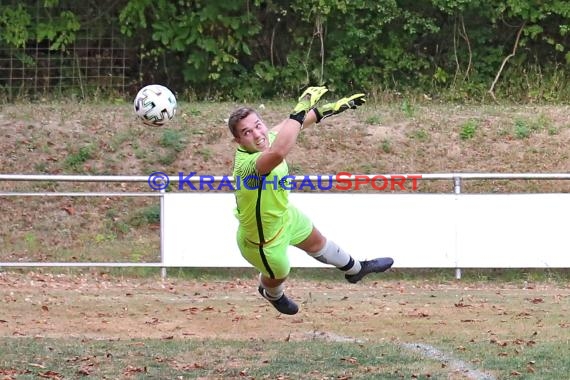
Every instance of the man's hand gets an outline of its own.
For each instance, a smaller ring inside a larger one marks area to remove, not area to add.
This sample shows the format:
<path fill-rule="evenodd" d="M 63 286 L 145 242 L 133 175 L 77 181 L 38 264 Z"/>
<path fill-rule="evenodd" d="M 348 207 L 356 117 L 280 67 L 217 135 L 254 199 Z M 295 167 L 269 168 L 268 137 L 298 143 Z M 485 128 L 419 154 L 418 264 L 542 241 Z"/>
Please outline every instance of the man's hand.
<path fill-rule="evenodd" d="M 315 105 L 319 100 L 328 90 L 325 86 L 320 86 L 318 87 L 311 87 L 307 88 L 299 98 L 298 103 L 290 114 L 290 118 L 295 120 L 302 124 L 308 111 L 315 106 Z"/>
<path fill-rule="evenodd" d="M 366 94 L 360 93 L 347 97 L 343 98 L 333 103 L 324 104 L 323 106 L 313 108 L 317 117 L 317 123 L 326 118 L 331 116 L 336 115 L 349 109 L 355 109 L 363 105 L 366 102 L 365 95 Z"/>

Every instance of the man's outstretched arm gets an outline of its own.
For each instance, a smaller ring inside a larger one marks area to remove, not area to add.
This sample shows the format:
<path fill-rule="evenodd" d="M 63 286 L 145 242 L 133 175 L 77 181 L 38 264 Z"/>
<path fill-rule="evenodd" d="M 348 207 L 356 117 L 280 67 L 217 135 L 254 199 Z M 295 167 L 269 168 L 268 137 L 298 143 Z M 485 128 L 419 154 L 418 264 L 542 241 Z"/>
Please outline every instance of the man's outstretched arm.
<path fill-rule="evenodd" d="M 256 162 L 256 168 L 259 174 L 266 174 L 282 162 L 294 146 L 302 125 L 305 123 L 314 123 L 317 119 L 316 114 L 312 109 L 324 93 L 328 91 L 325 87 L 309 87 L 300 97 L 298 102 L 294 109 L 291 113 L 289 118 L 285 120 L 272 130 L 278 132 L 277 136 L 269 149 L 264 150 Z"/>

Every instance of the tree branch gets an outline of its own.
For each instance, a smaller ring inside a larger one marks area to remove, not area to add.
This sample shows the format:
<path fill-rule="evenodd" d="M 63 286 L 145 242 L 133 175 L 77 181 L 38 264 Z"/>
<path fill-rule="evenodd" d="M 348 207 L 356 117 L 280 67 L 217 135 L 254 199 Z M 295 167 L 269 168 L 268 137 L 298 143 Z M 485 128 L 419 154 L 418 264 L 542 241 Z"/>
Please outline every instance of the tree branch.
<path fill-rule="evenodd" d="M 458 30 L 457 23 L 457 15 L 454 20 L 453 33 L 453 46 L 454 56 L 456 67 L 453 83 L 455 85 L 456 82 L 458 77 L 461 70 L 457 52 L 458 48 L 457 43 L 457 28 Z"/>
<path fill-rule="evenodd" d="M 512 52 L 504 59 L 498 71 L 494 80 L 491 85 L 490 90 L 489 88 L 488 92 L 492 97 L 495 102 L 497 101 L 494 92 L 494 88 L 499 79 L 504 67 L 509 59 L 515 56 L 518 46 L 521 34 L 524 29 L 526 22 L 523 22 L 518 32 L 517 33 L 516 40 L 515 40 Z"/>
<path fill-rule="evenodd" d="M 472 66 L 472 51 L 470 41 L 466 31 L 463 15 L 460 15 L 460 19 L 462 28 L 462 31 L 459 32 L 460 36 L 464 39 L 467 45 L 469 56 L 468 61 L 468 65 L 466 70 L 464 79 L 467 79 L 471 70 Z"/>

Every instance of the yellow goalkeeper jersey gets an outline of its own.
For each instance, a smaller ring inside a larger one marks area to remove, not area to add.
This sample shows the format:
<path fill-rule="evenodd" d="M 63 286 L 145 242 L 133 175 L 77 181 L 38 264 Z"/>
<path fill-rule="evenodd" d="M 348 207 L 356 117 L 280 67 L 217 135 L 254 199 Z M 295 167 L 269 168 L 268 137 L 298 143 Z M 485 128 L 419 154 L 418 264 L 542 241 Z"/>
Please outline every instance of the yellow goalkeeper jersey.
<path fill-rule="evenodd" d="M 288 180 L 289 173 L 287 164 L 285 160 L 276 167 L 267 175 L 262 175 L 256 171 L 256 161 L 262 152 L 249 153 L 241 147 L 236 150 L 234 162 L 233 175 L 236 182 L 235 187 L 236 208 L 235 213 L 239 221 L 241 231 L 247 239 L 256 244 L 264 244 L 271 241 L 283 228 L 288 206 L 288 196 L 290 187 L 282 182 Z M 268 135 L 270 144 L 272 144 L 277 134 L 270 131 Z"/>

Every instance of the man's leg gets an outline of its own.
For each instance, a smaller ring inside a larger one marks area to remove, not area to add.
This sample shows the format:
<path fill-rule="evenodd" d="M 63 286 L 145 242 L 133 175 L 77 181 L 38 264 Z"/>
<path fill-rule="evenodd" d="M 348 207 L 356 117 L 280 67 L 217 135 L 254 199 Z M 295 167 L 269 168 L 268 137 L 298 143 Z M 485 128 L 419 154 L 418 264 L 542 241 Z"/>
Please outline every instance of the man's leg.
<path fill-rule="evenodd" d="M 317 260 L 326 264 L 332 265 L 343 271 L 347 274 L 355 274 L 359 272 L 361 268 L 360 263 L 352 258 L 351 256 L 330 240 L 328 240 L 321 234 L 319 230 L 312 226 L 312 230 L 309 236 L 304 240 L 296 245 L 296 246 L 304 251 Z"/>
<path fill-rule="evenodd" d="M 281 313 L 290 315 L 298 313 L 298 306 L 285 295 L 284 290 L 284 283 L 290 271 L 290 266 L 287 254 L 287 240 L 280 241 L 286 237 L 279 238 L 269 246 L 260 246 L 249 241 L 238 231 L 237 238 L 238 246 L 244 258 L 260 272 L 258 290 L 261 295 L 266 299 Z"/>
<path fill-rule="evenodd" d="M 306 252 L 317 260 L 324 263 L 332 265 L 345 272 L 345 276 L 346 280 L 352 283 L 356 283 L 369 273 L 379 273 L 388 270 L 393 264 L 393 259 L 388 257 L 377 258 L 372 260 L 358 261 L 353 258 L 333 241 L 325 238 L 314 226 L 310 235 L 303 241 L 295 246 Z"/>
<path fill-rule="evenodd" d="M 259 285 L 258 290 L 261 295 L 266 299 L 280 312 L 284 314 L 293 315 L 298 312 L 298 306 L 284 294 L 285 287 L 284 282 L 287 278 L 279 279 L 273 279 L 268 277 L 261 273 L 259 275 Z"/>

